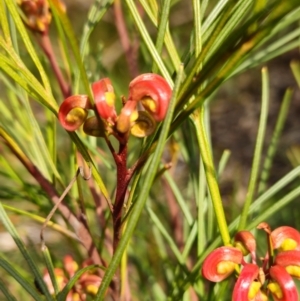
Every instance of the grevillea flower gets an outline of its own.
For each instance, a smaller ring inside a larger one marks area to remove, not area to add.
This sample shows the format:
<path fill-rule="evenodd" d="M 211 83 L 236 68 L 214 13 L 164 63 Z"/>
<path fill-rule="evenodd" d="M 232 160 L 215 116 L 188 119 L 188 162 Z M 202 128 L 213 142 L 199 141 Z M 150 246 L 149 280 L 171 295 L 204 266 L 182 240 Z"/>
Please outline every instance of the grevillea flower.
<path fill-rule="evenodd" d="M 114 124 L 117 116 L 115 108 L 115 96 L 113 87 L 109 78 L 104 78 L 92 84 L 92 90 L 94 95 L 94 99 L 97 111 L 102 118 Z"/>
<path fill-rule="evenodd" d="M 254 236 L 248 231 L 244 231 L 238 232 L 235 236 L 235 248 L 226 246 L 218 248 L 209 254 L 204 261 L 202 269 L 202 275 L 209 280 L 215 282 L 221 281 L 229 276 L 234 270 L 239 274 L 233 290 L 232 301 L 267 301 L 271 293 L 275 301 L 298 301 L 299 299 L 297 290 L 294 282 L 292 276 L 300 279 L 300 249 L 299 251 L 300 235 L 296 229 L 287 226 L 279 227 L 272 232 L 268 224 L 262 222 L 258 227 L 266 232 L 268 239 L 268 251 L 264 258 L 261 259 L 263 267 L 259 267 L 256 262 L 256 244 Z M 243 257 L 251 253 L 251 263 L 246 262 Z"/>
<path fill-rule="evenodd" d="M 234 243 L 235 247 L 239 248 L 242 252 L 244 256 L 248 255 L 250 253 L 252 257 L 252 261 L 255 262 L 256 260 L 256 252 L 255 254 L 256 248 L 256 242 L 255 238 L 251 232 L 249 231 L 240 231 L 235 235 L 234 240 L 235 241 Z"/>
<path fill-rule="evenodd" d="M 259 267 L 255 264 L 245 264 L 242 269 L 242 270 L 234 287 L 232 300 L 235 301 L 250 300 L 254 299 L 258 292 L 260 291 L 261 283 L 257 281 L 259 271 Z"/>
<path fill-rule="evenodd" d="M 232 247 L 225 247 L 225 246 L 216 249 L 207 256 L 203 264 L 202 271 L 202 275 L 207 279 L 213 282 L 219 282 L 223 280 L 229 276 L 234 270 L 237 264 L 241 264 L 243 257 L 242 253 L 239 249 Z"/>
<path fill-rule="evenodd" d="M 25 24 L 31 29 L 37 32 L 42 33 L 47 32 L 48 30 L 49 25 L 51 21 L 51 14 L 49 10 L 49 6 L 48 1 L 44 0 L 19 0 L 19 2 L 18 3 L 23 12 Z"/>
<path fill-rule="evenodd" d="M 299 300 L 298 298 L 298 294 L 297 289 L 294 282 L 292 278 L 287 272 L 284 267 L 277 265 L 270 267 L 270 271 L 269 269 L 271 280 L 273 281 L 268 284 L 268 288 L 276 301 L 294 301 Z"/>
<path fill-rule="evenodd" d="M 275 264 L 278 265 L 285 267 L 286 271 L 292 276 L 296 277 L 300 280 L 300 251 L 296 250 L 287 250 L 289 251 L 285 251 L 278 253 L 275 259 Z"/>
<path fill-rule="evenodd" d="M 129 94 L 128 101 L 141 102 L 143 106 L 153 117 L 157 121 L 162 121 L 165 117 L 171 96 L 172 91 L 169 85 L 164 78 L 156 74 L 148 73 L 139 76 L 130 82 L 129 87 Z"/>
<path fill-rule="evenodd" d="M 275 249 L 279 249 L 283 251 L 286 250 L 300 250 L 300 232 L 295 229 L 291 227 L 287 226 L 284 226 L 277 228 L 273 231 L 272 231 L 270 236 L 273 244 L 273 248 Z"/>
<path fill-rule="evenodd" d="M 78 300 L 85 301 L 88 294 L 95 296 L 101 283 L 101 278 L 94 272 L 86 272 L 83 273 L 67 295 L 66 301 L 71 301 Z M 56 279 L 57 284 L 60 291 L 65 287 L 71 277 L 72 278 L 79 269 L 78 265 L 70 255 L 65 256 L 63 261 L 64 265 L 64 269 L 59 268 L 55 268 L 54 272 Z M 44 273 L 43 279 L 47 286 L 49 290 L 50 294 L 54 294 L 54 290 L 49 273 L 46 269 Z M 82 263 L 82 269 L 92 263 L 88 261 Z"/>
<path fill-rule="evenodd" d="M 74 95 L 66 98 L 59 108 L 58 117 L 61 124 L 66 130 L 70 131 L 74 131 L 78 129 L 84 122 L 87 118 L 88 114 L 88 109 L 91 109 L 92 107 L 87 95 Z"/>
<path fill-rule="evenodd" d="M 76 131 L 83 123 L 83 129 L 86 134 L 101 137 L 112 134 L 118 139 L 123 142 L 127 140 L 130 133 L 137 137 L 143 137 L 151 135 L 156 128 L 156 122 L 164 119 L 167 111 L 172 91 L 168 83 L 160 75 L 147 73 L 135 78 L 129 85 L 129 96 L 127 100 L 122 96 L 123 107 L 119 115 L 116 113 L 115 102 L 116 98 L 112 84 L 109 78 L 102 79 L 92 84 L 92 89 L 95 105 L 93 106 L 87 95 L 74 95 L 64 100 L 59 109 L 58 117 L 60 122 L 65 129 L 69 131 Z M 93 116 L 88 117 L 88 110 L 94 110 Z"/>
<path fill-rule="evenodd" d="M 137 107 L 137 103 L 133 101 L 127 101 L 121 111 L 121 112 L 118 117 L 117 124 L 116 129 L 117 127 L 117 131 L 123 134 L 129 131 L 133 123 L 137 118 L 138 117 L 138 113 L 136 107 Z"/>
<path fill-rule="evenodd" d="M 39 33 L 43 34 L 48 32 L 49 25 L 52 18 L 51 13 L 49 8 L 49 4 L 47 0 L 16 0 L 21 9 L 23 13 L 23 19 L 26 25 L 32 30 Z M 63 11 L 65 11 L 65 6 L 60 0 L 56 0 L 52 2 Z"/>

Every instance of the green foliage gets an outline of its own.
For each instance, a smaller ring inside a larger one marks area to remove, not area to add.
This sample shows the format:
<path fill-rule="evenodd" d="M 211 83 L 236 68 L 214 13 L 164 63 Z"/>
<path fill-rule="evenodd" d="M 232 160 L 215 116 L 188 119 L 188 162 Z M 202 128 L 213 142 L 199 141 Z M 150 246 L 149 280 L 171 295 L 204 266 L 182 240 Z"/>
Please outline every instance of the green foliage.
<path fill-rule="evenodd" d="M 208 287 L 200 272 L 202 263 L 209 252 L 222 244 L 229 245 L 237 229 L 254 230 L 261 221 L 276 224 L 273 218 L 299 197 L 299 157 L 291 160 L 295 167 L 275 183 L 271 181 L 272 167 L 292 97 L 292 89 L 287 87 L 269 145 L 266 145 L 265 132 L 268 124 L 270 81 L 267 67 L 262 68 L 262 89 L 260 117 L 256 124 L 257 134 L 252 163 L 246 197 L 240 205 L 232 202 L 231 207 L 240 206 L 238 213 L 232 215 L 224 204 L 220 190 L 220 178 L 227 166 L 230 150 L 226 150 L 217 164 L 209 125 L 210 107 L 217 91 L 234 77 L 300 46 L 300 5 L 298 0 L 288 1 L 274 0 L 267 1 L 243 0 L 237 1 L 157 0 L 94 0 L 83 22 L 79 39 L 73 27 L 77 20 L 70 19 L 58 0 L 49 0 L 52 16 L 49 33 L 36 32 L 25 25 L 25 17 L 16 1 L 0 0 L 0 112 L 0 212 L 1 230 L 11 235 L 17 247 L 17 257 L 9 256 L 0 250 L 0 290 L 7 300 L 18 300 L 24 295 L 35 300 L 64 300 L 84 275 L 101 275 L 102 282 L 97 293 L 87 298 L 93 300 L 193 300 L 193 295 L 202 300 L 230 300 L 231 296 L 220 297 L 223 291 L 232 290 L 232 282 Z M 166 117 L 151 136 L 140 140 L 130 137 L 124 164 L 133 173 L 125 190 L 121 211 L 121 236 L 116 240 L 115 212 L 119 185 L 118 146 L 123 146 L 121 141 L 110 136 L 103 138 L 88 137 L 81 130 L 66 133 L 57 121 L 58 111 L 61 101 L 71 95 L 86 94 L 94 105 L 90 79 L 110 77 L 117 93 L 117 111 L 122 105 L 120 94 L 126 98 L 128 83 L 142 72 L 158 73 L 166 79 L 173 91 Z M 22 226 L 33 222 L 38 234 L 49 212 L 55 205 L 57 210 L 47 227 L 54 237 L 59 234 L 59 244 L 42 242 L 42 248 L 35 246 L 36 252 L 44 255 L 37 259 L 29 252 L 26 240 L 19 233 Z M 71 254 L 79 263 L 91 258 L 91 265 L 77 270 L 61 290 L 55 278 L 56 266 L 62 266 L 63 255 Z M 122 51 L 119 59 L 109 54 L 110 42 L 94 38 L 100 28 L 104 33 L 110 25 L 107 20 L 117 24 L 112 38 Z M 174 21 L 183 5 L 192 9 L 192 17 L 182 27 Z M 42 277 L 46 267 L 53 282 L 55 299 Z M 300 64 L 294 60 L 291 69 L 299 86 Z M 85 175 L 91 168 L 91 179 L 83 182 L 78 166 L 83 167 Z M 28 266 L 17 266 L 15 262 L 20 255 Z M 10 275 L 17 282 L 8 284 L 3 275 Z M 112 67 L 107 65 L 102 56 L 113 60 Z M 72 188 L 69 184 L 75 174 L 79 176 Z M 40 294 L 34 284 L 34 280 L 38 283 Z"/>

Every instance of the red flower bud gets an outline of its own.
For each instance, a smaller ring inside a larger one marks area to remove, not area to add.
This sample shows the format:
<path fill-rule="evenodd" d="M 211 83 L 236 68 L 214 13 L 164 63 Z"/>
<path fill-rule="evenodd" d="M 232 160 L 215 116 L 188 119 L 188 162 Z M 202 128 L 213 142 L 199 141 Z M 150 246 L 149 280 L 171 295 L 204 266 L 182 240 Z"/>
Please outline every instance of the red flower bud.
<path fill-rule="evenodd" d="M 157 121 L 162 121 L 165 117 L 168 107 L 172 92 L 171 88 L 165 79 L 159 75 L 150 73 L 146 73 L 138 76 L 130 82 L 129 89 L 129 96 L 128 100 L 138 102 L 140 100 L 144 107 L 153 117 Z"/>
<path fill-rule="evenodd" d="M 213 282 L 219 282 L 228 277 L 234 270 L 236 264 L 241 264 L 243 257 L 242 253 L 239 249 L 232 247 L 224 246 L 216 249 L 208 255 L 204 261 L 202 268 L 202 275 L 207 279 Z"/>
<path fill-rule="evenodd" d="M 52 17 L 50 11 L 48 1 L 44 0 L 19 0 L 18 3 L 22 10 L 23 14 L 22 16 L 26 25 L 32 30 L 36 32 L 43 33 L 49 32 L 48 31 L 49 26 Z"/>
<path fill-rule="evenodd" d="M 250 253 L 254 264 L 256 260 L 256 253 L 255 255 L 256 247 L 256 242 L 255 238 L 251 232 L 249 231 L 239 231 L 235 236 L 234 238 L 235 242 L 235 247 L 240 248 L 243 253 L 244 256 L 248 255 L 248 253 Z"/>
<path fill-rule="evenodd" d="M 113 124 L 114 124 L 117 116 L 114 103 L 115 103 L 115 96 L 113 87 L 109 78 L 104 78 L 92 84 L 92 89 L 94 96 L 95 104 L 99 115 L 104 119 L 108 121 Z"/>
<path fill-rule="evenodd" d="M 287 226 L 283 226 L 278 228 L 271 232 L 271 239 L 273 244 L 273 248 L 275 249 L 288 250 L 300 250 L 300 235 L 299 231 L 291 227 Z"/>
<path fill-rule="evenodd" d="M 118 131 L 123 134 L 129 131 L 133 123 L 137 118 L 138 117 L 138 113 L 136 109 L 137 103 L 133 101 L 127 101 L 123 108 L 122 108 L 121 112 L 118 117 L 117 123 L 117 127 L 116 125 Z"/>
<path fill-rule="evenodd" d="M 91 116 L 85 121 L 83 127 L 83 131 L 88 135 L 94 136 L 97 137 L 105 137 L 105 134 L 106 130 L 102 121 L 98 118 L 95 116 Z"/>
<path fill-rule="evenodd" d="M 77 262 L 75 262 L 71 255 L 66 255 L 63 260 L 64 264 L 64 267 L 66 271 L 70 277 L 73 277 L 77 270 L 78 270 L 78 266 Z"/>
<path fill-rule="evenodd" d="M 86 119 L 88 114 L 87 110 L 92 108 L 92 107 L 89 100 L 87 95 L 74 95 L 65 99 L 61 105 L 59 109 L 58 116 L 58 118 L 61 124 L 66 130 L 70 131 L 74 131 L 79 128 Z"/>
<path fill-rule="evenodd" d="M 268 288 L 271 292 L 275 301 L 298 301 L 298 294 L 297 289 L 293 280 L 284 267 L 277 265 L 275 265 L 270 268 L 269 272 L 270 272 L 271 279 L 275 281 L 268 284 Z"/>

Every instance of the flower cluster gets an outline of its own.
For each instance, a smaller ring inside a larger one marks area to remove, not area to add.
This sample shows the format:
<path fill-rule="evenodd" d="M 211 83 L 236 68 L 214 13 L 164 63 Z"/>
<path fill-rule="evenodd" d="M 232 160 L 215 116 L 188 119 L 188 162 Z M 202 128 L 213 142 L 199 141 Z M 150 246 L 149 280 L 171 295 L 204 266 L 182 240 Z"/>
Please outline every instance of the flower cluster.
<path fill-rule="evenodd" d="M 25 23 L 30 29 L 34 31 L 42 34 L 48 32 L 49 25 L 51 21 L 52 17 L 49 7 L 49 4 L 47 0 L 17 0 L 17 2 L 22 11 L 23 19 Z M 65 5 L 59 0 L 53 1 L 56 6 L 60 7 L 61 10 L 65 11 Z"/>
<path fill-rule="evenodd" d="M 171 88 L 164 78 L 156 74 L 148 73 L 140 75 L 131 81 L 129 85 L 129 94 L 128 99 L 122 98 L 123 107 L 118 115 L 114 104 L 116 98 L 113 87 L 109 78 L 102 79 L 92 84 L 92 89 L 95 105 L 93 105 L 87 95 L 73 95 L 64 100 L 60 107 L 58 116 L 60 122 L 65 129 L 69 131 L 76 131 L 83 123 L 83 129 L 86 134 L 99 137 L 103 137 L 106 135 L 113 135 L 120 139 L 120 137 L 128 137 L 129 133 L 138 137 L 144 137 L 152 134 L 156 127 L 156 122 L 162 121 L 165 117 L 170 99 L 171 95 Z M 88 117 L 88 110 L 95 111 L 93 116 Z"/>
<path fill-rule="evenodd" d="M 92 272 L 83 273 L 67 295 L 66 301 L 74 301 L 76 300 L 81 301 L 85 301 L 87 297 L 87 294 L 95 296 L 101 283 L 101 279 L 96 273 Z M 78 265 L 73 259 L 70 255 L 65 256 L 63 261 L 64 265 L 64 269 L 60 268 L 55 268 L 54 271 L 56 279 L 57 284 L 60 291 L 65 287 L 71 277 L 73 277 L 78 269 Z M 54 290 L 48 270 L 45 270 L 43 278 L 51 294 L 54 294 Z M 88 266 L 92 262 L 86 261 L 82 264 L 82 268 Z"/>
<path fill-rule="evenodd" d="M 233 301 L 266 301 L 271 293 L 275 301 L 299 301 L 298 293 L 292 277 L 300 278 L 300 234 L 296 229 L 287 226 L 283 226 L 271 231 L 270 227 L 266 223 L 262 223 L 257 227 L 264 230 L 267 234 L 268 240 L 268 250 L 264 258 L 256 259 L 256 240 L 252 233 L 248 231 L 242 231 L 237 233 L 234 240 L 234 246 L 224 246 L 216 249 L 206 257 L 202 269 L 202 275 L 207 279 L 213 282 L 219 282 L 225 279 L 235 271 L 238 275 L 234 288 L 232 298 Z M 247 254 L 251 259 L 251 263 L 246 262 L 244 258 Z M 257 261 L 261 261 L 261 266 L 257 265 Z"/>

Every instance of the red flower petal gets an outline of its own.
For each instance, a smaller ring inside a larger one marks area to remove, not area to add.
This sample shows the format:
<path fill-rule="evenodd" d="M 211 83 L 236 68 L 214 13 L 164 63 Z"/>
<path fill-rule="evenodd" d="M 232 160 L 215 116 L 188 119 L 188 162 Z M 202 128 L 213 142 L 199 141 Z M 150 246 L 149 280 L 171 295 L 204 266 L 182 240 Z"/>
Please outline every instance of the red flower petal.
<path fill-rule="evenodd" d="M 95 104 L 98 112 L 100 116 L 104 119 L 108 120 L 113 123 L 114 123 L 115 120 L 117 116 L 114 103 L 114 97 L 115 99 L 114 91 L 113 87 L 109 78 L 104 78 L 92 84 L 92 89 L 94 96 Z"/>
<path fill-rule="evenodd" d="M 251 232 L 249 231 L 239 231 L 235 236 L 234 241 L 235 239 L 235 245 L 237 248 L 239 244 L 242 249 L 241 251 L 242 251 L 244 256 L 248 255 L 248 253 L 250 253 L 252 257 L 253 263 L 255 263 L 256 259 L 256 253 L 255 255 L 256 247 L 256 242 L 255 238 Z"/>
<path fill-rule="evenodd" d="M 282 296 L 280 296 L 280 297 L 273 292 L 271 290 L 271 292 L 275 301 L 298 301 L 298 294 L 297 289 L 294 282 L 292 278 L 287 272 L 284 267 L 277 265 L 271 267 L 269 271 L 270 273 L 271 278 L 278 284 L 281 290 Z"/>
<path fill-rule="evenodd" d="M 248 301 L 254 298 L 256 298 L 255 296 L 250 299 L 249 296 L 249 292 L 251 288 L 251 286 L 254 281 L 258 276 L 259 271 L 259 267 L 255 264 L 245 264 L 243 268 L 234 287 L 232 298 L 233 301 Z"/>
<path fill-rule="evenodd" d="M 290 275 L 295 277 L 300 278 L 300 251 L 296 250 L 287 250 L 289 251 L 285 251 L 278 253 L 275 259 L 275 264 L 278 265 L 285 267 L 287 271 Z"/>
<path fill-rule="evenodd" d="M 61 105 L 59 109 L 58 116 L 58 118 L 61 124 L 66 130 L 70 131 L 74 131 L 80 127 L 87 117 L 87 110 L 92 108 L 92 107 L 87 95 L 74 95 L 65 99 Z"/>
<path fill-rule="evenodd" d="M 168 107 L 172 92 L 171 88 L 165 79 L 159 75 L 150 73 L 146 73 L 138 76 L 130 82 L 129 89 L 129 101 L 134 101 L 136 102 L 141 101 L 144 107 L 148 112 L 152 114 L 153 118 L 157 121 L 162 121 L 165 117 Z"/>
<path fill-rule="evenodd" d="M 292 250 L 290 249 L 300 250 L 300 235 L 299 231 L 291 227 L 287 226 L 283 226 L 278 228 L 271 232 L 271 239 L 273 244 L 273 248 L 276 249 L 281 248 L 284 250 Z"/>
<path fill-rule="evenodd" d="M 218 268 L 220 268 L 220 264 L 224 263 L 224 264 L 228 263 L 228 266 L 230 263 L 239 264 L 242 262 L 243 257 L 242 253 L 239 249 L 232 247 L 224 246 L 216 249 L 208 255 L 204 261 L 202 268 L 202 275 L 207 279 L 213 282 L 219 282 L 228 277 L 234 270 L 234 266 L 226 271 L 226 267 L 223 273 L 218 272 Z"/>

